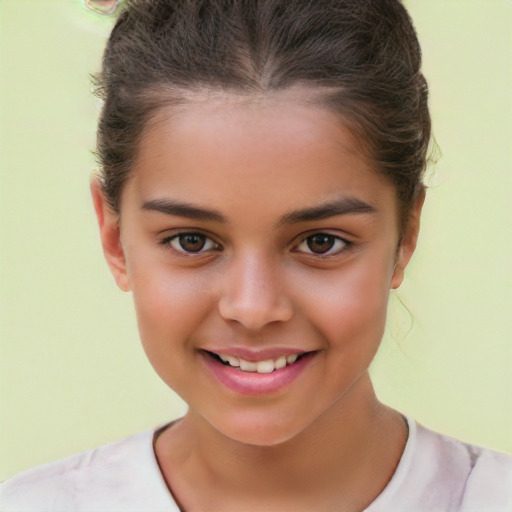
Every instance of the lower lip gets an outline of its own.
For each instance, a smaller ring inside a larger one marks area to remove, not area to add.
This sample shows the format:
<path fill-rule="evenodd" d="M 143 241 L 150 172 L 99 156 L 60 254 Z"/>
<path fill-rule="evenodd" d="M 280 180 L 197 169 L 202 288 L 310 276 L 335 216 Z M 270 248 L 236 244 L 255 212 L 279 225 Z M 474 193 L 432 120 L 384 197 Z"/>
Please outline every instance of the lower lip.
<path fill-rule="evenodd" d="M 278 370 L 266 374 L 262 374 L 255 372 L 245 372 L 228 365 L 224 365 L 213 357 L 203 352 L 202 358 L 206 365 L 218 380 L 227 387 L 236 393 L 248 395 L 261 395 L 274 393 L 280 391 L 297 378 L 306 368 L 310 364 L 317 352 L 312 352 L 303 356 L 294 363 Z"/>

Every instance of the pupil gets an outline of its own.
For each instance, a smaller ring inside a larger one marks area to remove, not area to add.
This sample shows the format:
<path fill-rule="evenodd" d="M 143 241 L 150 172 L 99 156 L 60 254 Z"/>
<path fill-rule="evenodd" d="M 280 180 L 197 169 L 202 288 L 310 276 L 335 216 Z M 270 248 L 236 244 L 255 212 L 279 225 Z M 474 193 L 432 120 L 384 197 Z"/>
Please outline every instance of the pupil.
<path fill-rule="evenodd" d="M 205 243 L 205 237 L 201 235 L 195 234 L 183 234 L 185 235 L 180 235 L 179 240 L 180 245 L 185 251 L 190 252 L 198 252 L 204 247 Z"/>
<path fill-rule="evenodd" d="M 322 254 L 330 250 L 333 246 L 335 241 L 334 236 L 326 234 L 319 234 L 308 238 L 307 243 L 309 249 L 313 252 L 318 254 Z"/>

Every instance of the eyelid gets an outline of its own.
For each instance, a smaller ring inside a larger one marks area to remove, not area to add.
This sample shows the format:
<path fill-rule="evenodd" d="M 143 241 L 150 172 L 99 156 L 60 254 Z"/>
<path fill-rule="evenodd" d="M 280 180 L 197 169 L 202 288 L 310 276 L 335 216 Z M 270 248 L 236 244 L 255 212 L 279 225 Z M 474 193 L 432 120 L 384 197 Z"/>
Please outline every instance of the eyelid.
<path fill-rule="evenodd" d="M 166 230 L 164 236 L 161 237 L 158 243 L 161 246 L 166 250 L 171 251 L 180 256 L 195 257 L 203 256 L 213 251 L 217 251 L 222 249 L 222 245 L 216 241 L 214 237 L 207 233 L 199 229 L 194 229 L 181 228 L 174 230 Z M 171 242 L 178 239 L 179 237 L 186 235 L 197 235 L 205 238 L 207 242 L 210 241 L 214 246 L 206 249 L 202 248 L 198 252 L 187 251 L 182 248 L 177 248 L 173 246 Z"/>
<path fill-rule="evenodd" d="M 300 254 L 304 254 L 308 256 L 312 256 L 319 259 L 337 256 L 344 252 L 353 245 L 353 242 L 338 234 L 333 233 L 328 229 L 326 230 L 316 230 L 301 235 L 297 243 L 294 243 L 292 250 Z M 324 253 L 316 253 L 309 251 L 301 251 L 297 248 L 302 244 L 306 243 L 309 238 L 319 235 L 325 235 L 335 238 L 335 243 L 340 242 L 344 245 L 333 253 L 331 248 Z"/>

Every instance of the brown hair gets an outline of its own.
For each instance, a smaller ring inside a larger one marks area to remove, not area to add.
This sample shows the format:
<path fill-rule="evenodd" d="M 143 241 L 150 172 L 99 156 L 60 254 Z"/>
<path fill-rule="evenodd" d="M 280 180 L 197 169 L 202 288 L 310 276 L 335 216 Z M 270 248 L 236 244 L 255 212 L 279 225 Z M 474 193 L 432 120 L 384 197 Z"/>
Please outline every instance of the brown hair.
<path fill-rule="evenodd" d="M 142 133 L 148 121 L 161 106 L 186 102 L 191 92 L 217 90 L 239 94 L 266 93 L 298 85 L 312 86 L 321 92 L 322 103 L 339 113 L 366 148 L 379 171 L 393 183 L 397 190 L 402 224 L 422 185 L 430 134 L 430 118 L 427 104 L 428 88 L 421 71 L 421 50 L 410 18 L 399 0 L 127 0 L 112 31 L 103 59 L 103 68 L 97 78 L 98 92 L 104 103 L 98 129 L 97 154 L 101 165 L 104 190 L 112 208 L 118 212 L 123 187 L 133 165 Z"/>

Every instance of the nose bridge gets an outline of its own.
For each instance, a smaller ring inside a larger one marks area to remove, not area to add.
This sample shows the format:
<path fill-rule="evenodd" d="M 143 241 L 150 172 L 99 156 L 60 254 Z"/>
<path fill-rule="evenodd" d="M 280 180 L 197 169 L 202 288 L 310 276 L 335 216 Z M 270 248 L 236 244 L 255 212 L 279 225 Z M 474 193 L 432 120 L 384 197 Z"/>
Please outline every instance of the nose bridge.
<path fill-rule="evenodd" d="M 287 296 L 281 269 L 275 258 L 261 250 L 254 250 L 245 252 L 234 257 L 226 274 L 222 295 L 219 302 L 220 314 L 227 320 L 233 320 L 239 322 L 249 329 L 260 329 L 269 323 L 289 320 L 293 314 L 291 302 Z"/>

